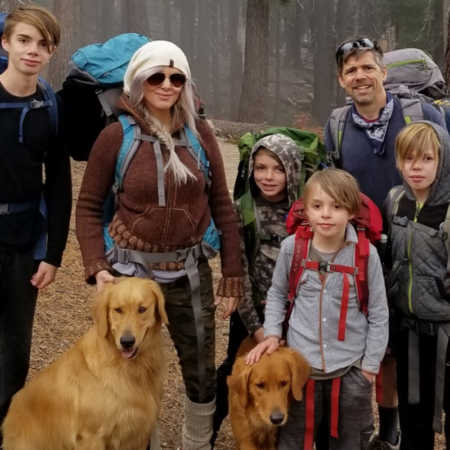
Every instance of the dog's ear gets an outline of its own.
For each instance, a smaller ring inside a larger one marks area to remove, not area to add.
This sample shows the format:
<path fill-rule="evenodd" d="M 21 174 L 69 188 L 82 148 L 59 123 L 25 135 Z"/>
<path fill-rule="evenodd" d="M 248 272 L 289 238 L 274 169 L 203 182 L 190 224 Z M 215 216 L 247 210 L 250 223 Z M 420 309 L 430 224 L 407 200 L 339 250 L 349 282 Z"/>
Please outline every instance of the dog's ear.
<path fill-rule="evenodd" d="M 168 318 L 165 307 L 165 301 L 164 296 L 160 287 L 159 284 L 153 281 L 149 280 L 150 284 L 151 282 L 151 287 L 152 295 L 154 295 L 156 299 L 156 312 L 159 317 L 158 318 L 166 325 L 168 325 Z"/>
<path fill-rule="evenodd" d="M 110 291 L 113 286 L 108 284 L 103 287 L 103 289 L 97 294 L 94 305 L 93 314 L 94 321 L 96 325 L 99 336 L 103 338 L 107 336 L 109 330 L 108 309 L 110 295 Z"/>
<path fill-rule="evenodd" d="M 248 404 L 249 398 L 249 391 L 248 387 L 250 375 L 252 370 L 252 366 L 246 364 L 244 358 L 240 358 L 235 362 L 235 367 L 233 367 L 233 373 L 227 377 L 227 383 L 229 390 L 237 393 L 242 407 L 244 409 L 246 409 Z"/>
<path fill-rule="evenodd" d="M 298 352 L 292 349 L 286 349 L 290 351 L 287 355 L 290 369 L 291 373 L 291 388 L 292 394 L 296 401 L 301 401 L 303 398 L 303 388 L 309 378 L 311 369 L 309 364 L 303 356 Z"/>

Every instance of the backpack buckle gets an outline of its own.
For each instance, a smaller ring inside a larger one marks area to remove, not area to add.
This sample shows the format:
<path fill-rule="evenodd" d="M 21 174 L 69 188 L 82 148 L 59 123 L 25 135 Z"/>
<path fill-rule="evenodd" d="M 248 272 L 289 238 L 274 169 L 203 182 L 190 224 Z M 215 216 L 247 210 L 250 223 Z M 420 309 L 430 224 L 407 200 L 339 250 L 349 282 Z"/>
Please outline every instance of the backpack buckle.
<path fill-rule="evenodd" d="M 7 203 L 0 203 L 0 215 L 8 215 L 9 213 L 9 204 Z"/>
<path fill-rule="evenodd" d="M 45 102 L 40 100 L 33 99 L 30 103 L 30 109 L 37 109 L 41 108 L 45 106 Z"/>
<path fill-rule="evenodd" d="M 318 268 L 319 272 L 329 272 L 330 270 L 330 263 L 326 261 L 320 261 L 318 265 Z"/>

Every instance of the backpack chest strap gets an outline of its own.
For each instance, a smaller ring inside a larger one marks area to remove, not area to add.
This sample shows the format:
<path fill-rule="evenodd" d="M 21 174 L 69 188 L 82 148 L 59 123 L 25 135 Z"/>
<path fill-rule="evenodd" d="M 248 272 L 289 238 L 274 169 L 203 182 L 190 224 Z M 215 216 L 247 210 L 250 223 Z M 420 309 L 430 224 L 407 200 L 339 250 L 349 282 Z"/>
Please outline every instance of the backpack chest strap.
<path fill-rule="evenodd" d="M 356 275 L 359 270 L 355 267 L 336 264 L 325 261 L 315 261 L 307 260 L 301 262 L 305 269 L 309 269 L 321 272 L 338 272 L 343 274 L 343 283 L 341 303 L 340 314 L 338 326 L 338 340 L 345 341 L 346 323 L 348 308 L 350 285 L 348 275 Z"/>
<path fill-rule="evenodd" d="M 355 275 L 359 272 L 357 267 L 348 266 L 337 264 L 331 263 L 326 261 L 322 261 L 302 260 L 302 264 L 306 270 L 307 269 L 323 272 L 337 272 L 344 273 L 352 275 Z"/>

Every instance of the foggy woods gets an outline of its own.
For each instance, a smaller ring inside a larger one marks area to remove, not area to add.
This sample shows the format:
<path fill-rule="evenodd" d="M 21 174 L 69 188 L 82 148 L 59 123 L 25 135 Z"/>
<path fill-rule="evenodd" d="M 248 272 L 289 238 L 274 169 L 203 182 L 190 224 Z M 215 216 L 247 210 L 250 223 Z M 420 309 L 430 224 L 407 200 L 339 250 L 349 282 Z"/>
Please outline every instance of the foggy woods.
<path fill-rule="evenodd" d="M 444 71 L 447 36 L 447 20 L 448 0 L 188 0 L 43 0 L 38 2 L 50 8 L 61 21 L 63 31 L 61 43 L 46 76 L 56 89 L 60 87 L 67 71 L 68 60 L 75 49 L 89 43 L 102 41 L 116 34 L 131 31 L 147 35 L 151 38 L 172 40 L 186 52 L 201 97 L 206 104 L 208 116 L 215 118 L 275 124 L 292 124 L 298 115 L 312 115 L 316 122 L 323 124 L 332 108 L 344 101 L 336 82 L 334 52 L 337 44 L 346 38 L 364 36 L 378 40 L 385 51 L 403 47 L 419 47 L 429 52 Z M 8 11 L 20 1 L 0 0 L 0 10 Z"/>

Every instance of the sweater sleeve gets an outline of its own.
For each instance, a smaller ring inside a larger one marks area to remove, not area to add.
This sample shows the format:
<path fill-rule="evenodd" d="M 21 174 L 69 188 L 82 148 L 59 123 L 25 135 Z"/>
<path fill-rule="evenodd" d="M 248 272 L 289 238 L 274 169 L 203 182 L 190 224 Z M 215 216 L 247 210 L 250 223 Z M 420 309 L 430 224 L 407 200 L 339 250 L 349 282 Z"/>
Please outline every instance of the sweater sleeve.
<path fill-rule="evenodd" d="M 248 262 L 245 249 L 243 227 L 243 223 L 239 211 L 239 205 L 237 201 L 234 205 L 236 213 L 239 218 L 239 229 L 241 240 L 241 258 L 244 275 L 243 282 L 244 293 L 238 307 L 238 313 L 248 332 L 251 335 L 257 330 L 263 326 L 261 322 L 253 300 L 253 287 L 250 279 Z"/>
<path fill-rule="evenodd" d="M 211 129 L 205 120 L 199 120 L 197 126 L 202 142 L 206 150 L 208 159 L 210 164 L 212 182 L 209 195 L 209 203 L 212 216 L 217 227 L 221 233 L 221 252 L 222 274 L 224 278 L 239 278 L 243 276 L 241 260 L 240 238 L 238 228 L 238 218 L 233 209 L 229 191 L 228 191 L 223 162 L 218 143 Z"/>
<path fill-rule="evenodd" d="M 289 279 L 290 269 L 292 261 L 295 242 L 295 235 L 292 235 L 283 240 L 273 273 L 271 288 L 268 291 L 265 311 L 264 332 L 265 336 L 273 335 L 282 337 L 282 328 L 286 313 L 286 306 L 288 298 L 289 288 Z"/>
<path fill-rule="evenodd" d="M 114 173 L 117 155 L 122 142 L 123 134 L 120 123 L 115 123 L 102 130 L 91 151 L 81 187 L 76 210 L 76 233 L 79 242 L 85 269 L 86 280 L 90 283 L 95 283 L 94 275 L 101 270 L 112 270 L 105 257 L 103 231 L 103 215 L 104 203 L 114 181 Z"/>
<path fill-rule="evenodd" d="M 72 192 L 70 162 L 69 156 L 62 139 L 63 133 L 62 112 L 60 115 L 58 136 L 51 147 L 45 160 L 45 177 L 44 192 L 45 200 L 48 212 L 48 230 L 47 253 L 45 259 L 46 262 L 55 266 L 60 266 L 63 252 L 67 241 L 70 220 L 72 201 Z M 58 107 L 62 108 L 61 102 L 58 102 Z"/>

